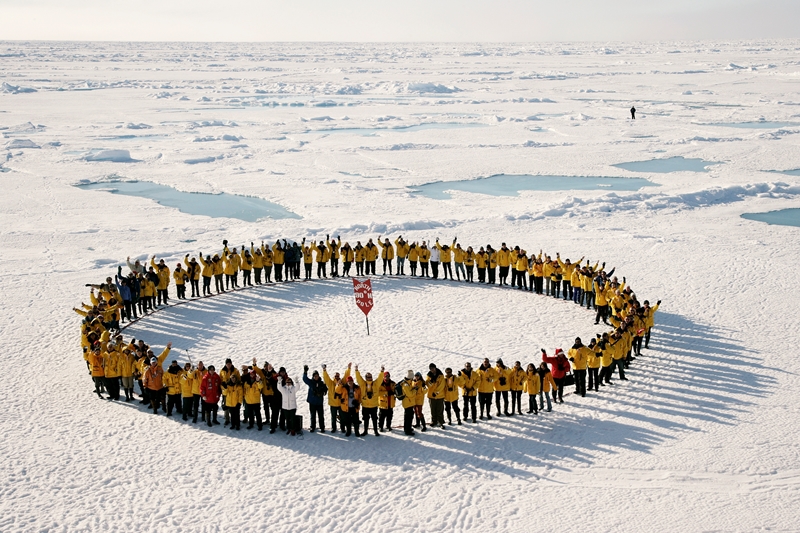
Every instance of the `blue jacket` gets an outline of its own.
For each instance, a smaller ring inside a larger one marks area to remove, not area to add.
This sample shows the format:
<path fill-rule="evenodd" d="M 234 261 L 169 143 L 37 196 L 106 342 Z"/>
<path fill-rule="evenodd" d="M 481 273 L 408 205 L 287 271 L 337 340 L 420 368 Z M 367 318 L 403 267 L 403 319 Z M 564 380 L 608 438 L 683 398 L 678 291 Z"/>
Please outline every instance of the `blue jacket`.
<path fill-rule="evenodd" d="M 119 276 L 117 276 L 117 280 L 115 283 L 118 289 L 118 291 L 123 300 L 123 301 L 130 302 L 131 300 L 131 293 L 130 289 L 127 284 L 124 285 L 119 282 Z"/>
<path fill-rule="evenodd" d="M 312 405 L 322 405 L 326 397 L 328 390 L 327 386 L 322 379 L 316 381 L 308 377 L 306 372 L 303 373 L 303 382 L 309 387 L 307 399 L 307 402 Z"/>

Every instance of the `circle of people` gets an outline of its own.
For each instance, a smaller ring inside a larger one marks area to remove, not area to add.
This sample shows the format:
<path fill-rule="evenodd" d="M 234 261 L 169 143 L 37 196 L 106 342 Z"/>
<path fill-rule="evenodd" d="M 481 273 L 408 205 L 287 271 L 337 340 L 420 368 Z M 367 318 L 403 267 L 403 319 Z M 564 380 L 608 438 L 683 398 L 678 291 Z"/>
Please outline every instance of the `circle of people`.
<path fill-rule="evenodd" d="M 163 365 L 172 348 L 171 343 L 157 356 L 143 340 L 124 341 L 119 323 L 132 322 L 168 304 L 170 281 L 174 279 L 178 300 L 186 300 L 186 285 L 191 286 L 191 299 L 212 296 L 211 281 L 215 282 L 215 295 L 239 289 L 239 272 L 243 287 L 275 282 L 299 281 L 303 263 L 305 280 L 310 280 L 315 263 L 318 278 L 336 277 L 349 276 L 354 262 L 357 275 L 374 275 L 378 259 L 382 260 L 383 274 L 404 276 L 407 262 L 412 277 L 454 279 L 474 284 L 474 270 L 480 284 L 505 286 L 569 301 L 595 311 L 595 325 L 602 321 L 612 329 L 596 336 L 586 345 L 578 337 L 566 354 L 559 347 L 551 357 L 542 349 L 540 362 L 507 366 L 498 358 L 493 366 L 487 357 L 475 370 L 469 361 L 458 371 L 430 364 L 427 374 L 411 370 L 396 382 L 382 366 L 376 376 L 348 367 L 330 377 L 325 364 L 321 374 L 305 365 L 302 378 L 307 388 L 311 432 L 325 432 L 325 403 L 329 409 L 331 430 L 364 437 L 372 424 L 373 435 L 392 430 L 393 412 L 399 401 L 404 411 L 403 432 L 414 436 L 415 429 L 442 428 L 457 423 L 491 419 L 493 397 L 497 416 L 523 415 L 522 395 L 528 395 L 527 415 L 552 410 L 552 403 L 563 403 L 564 389 L 574 384 L 576 394 L 584 398 L 589 391 L 612 385 L 615 369 L 620 380 L 627 380 L 624 370 L 647 348 L 660 300 L 652 308 L 646 299 L 641 305 L 624 277 L 621 282 L 599 262 L 561 260 L 561 255 L 529 254 L 518 246 L 462 248 L 456 237 L 451 244 L 408 242 L 400 236 L 392 244 L 388 238 L 354 245 L 326 236 L 326 241 L 290 243 L 284 239 L 270 245 L 230 248 L 225 239 L 221 253 L 184 257 L 185 267 L 178 263 L 173 271 L 153 255 L 148 269 L 141 261 L 127 259 L 127 276 L 119 265 L 114 279 L 107 277 L 104 284 L 89 284 L 91 302 L 73 310 L 84 317 L 80 325 L 83 354 L 94 383 L 94 393 L 102 399 L 118 401 L 123 390 L 126 403 L 134 400 L 134 382 L 138 382 L 141 404 L 172 417 L 173 412 L 196 424 L 199 416 L 210 428 L 218 424 L 219 404 L 223 407 L 224 425 L 235 431 L 241 428 L 242 406 L 247 429 L 269 427 L 272 434 L 279 429 L 293 436 L 302 431 L 302 417 L 297 416 L 297 386 L 285 369 L 266 362 L 260 367 L 255 359 L 237 369 L 229 358 L 218 372 L 214 365 L 188 362 L 182 367 L 174 359 L 165 371 Z M 429 405 L 429 424 L 422 409 L 427 397 Z"/>

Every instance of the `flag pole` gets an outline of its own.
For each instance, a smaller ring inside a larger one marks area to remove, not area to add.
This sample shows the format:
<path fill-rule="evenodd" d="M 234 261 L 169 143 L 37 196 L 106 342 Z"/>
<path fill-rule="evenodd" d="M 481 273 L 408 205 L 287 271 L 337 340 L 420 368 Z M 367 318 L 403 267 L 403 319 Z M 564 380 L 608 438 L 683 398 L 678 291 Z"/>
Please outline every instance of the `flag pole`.
<path fill-rule="evenodd" d="M 367 332 L 368 337 L 369 335 L 369 327 L 368 316 L 365 316 L 366 320 Z"/>

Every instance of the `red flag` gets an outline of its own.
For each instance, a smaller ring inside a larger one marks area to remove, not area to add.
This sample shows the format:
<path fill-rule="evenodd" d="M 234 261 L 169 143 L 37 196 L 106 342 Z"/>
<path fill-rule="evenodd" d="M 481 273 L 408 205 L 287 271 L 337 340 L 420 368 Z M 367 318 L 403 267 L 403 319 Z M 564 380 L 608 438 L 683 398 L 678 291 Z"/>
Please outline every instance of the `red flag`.
<path fill-rule="evenodd" d="M 367 279 L 363 281 L 360 281 L 353 277 L 354 292 L 356 303 L 365 315 L 368 315 L 373 306 L 373 298 L 372 293 L 371 280 Z"/>

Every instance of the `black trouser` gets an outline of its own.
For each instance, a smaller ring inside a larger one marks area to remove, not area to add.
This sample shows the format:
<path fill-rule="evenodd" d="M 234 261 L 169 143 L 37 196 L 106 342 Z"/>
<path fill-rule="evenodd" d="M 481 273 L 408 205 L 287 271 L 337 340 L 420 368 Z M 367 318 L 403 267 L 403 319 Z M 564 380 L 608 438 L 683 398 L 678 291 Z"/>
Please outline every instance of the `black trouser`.
<path fill-rule="evenodd" d="M 429 262 L 424 262 L 420 261 L 421 276 L 428 277 L 429 277 Z"/>
<path fill-rule="evenodd" d="M 268 396 L 262 395 L 262 403 L 264 410 L 264 417 L 263 419 L 265 424 L 269 424 L 273 427 L 277 427 L 271 425 L 271 420 L 275 419 L 277 424 L 277 413 L 273 404 L 273 396 Z M 280 407 L 278 405 L 278 410 Z"/>
<path fill-rule="evenodd" d="M 305 277 L 306 280 L 310 280 L 312 277 L 312 268 L 313 264 L 311 263 L 304 263 L 304 267 Z"/>
<path fill-rule="evenodd" d="M 610 374 L 613 374 L 613 370 L 616 365 L 618 371 L 618 375 L 619 379 L 625 379 L 624 366 L 624 359 L 614 359 L 612 363 Z"/>
<path fill-rule="evenodd" d="M 280 428 L 282 429 L 280 430 L 293 431 L 297 432 L 303 429 L 295 427 L 295 421 L 296 409 L 281 409 L 280 416 L 285 422 L 285 426 Z"/>
<path fill-rule="evenodd" d="M 504 406 L 504 413 L 508 414 L 509 398 L 508 391 L 495 391 L 495 399 L 496 409 L 499 416 L 500 412 L 501 412 L 500 407 L 500 400 L 502 395 Z"/>
<path fill-rule="evenodd" d="M 528 413 L 532 412 L 534 413 L 538 413 L 537 396 L 538 395 L 529 395 L 529 406 Z"/>
<path fill-rule="evenodd" d="M 429 402 L 431 413 L 431 426 L 435 426 L 437 425 L 444 426 L 444 399 L 442 398 L 437 399 L 429 398 Z"/>
<path fill-rule="evenodd" d="M 366 275 L 368 275 L 372 272 L 372 275 L 376 275 L 376 261 L 366 261 Z"/>
<path fill-rule="evenodd" d="M 129 322 L 132 318 L 132 308 L 131 301 L 129 300 L 123 300 L 124 312 L 123 310 L 122 318 L 128 320 Z"/>
<path fill-rule="evenodd" d="M 466 420 L 469 416 L 470 409 L 471 407 L 471 417 L 473 422 L 476 421 L 476 396 L 463 396 L 463 407 L 464 417 Z"/>
<path fill-rule="evenodd" d="M 166 410 L 165 401 L 166 389 L 162 389 L 158 390 L 148 390 L 148 397 L 150 401 L 151 407 L 156 414 L 160 405 Z"/>
<path fill-rule="evenodd" d="M 167 402 L 167 415 L 171 416 L 173 408 L 175 409 L 177 413 L 182 414 L 181 399 L 181 394 L 169 394 L 167 397 L 168 401 Z"/>
<path fill-rule="evenodd" d="M 379 411 L 379 430 L 383 431 L 385 427 L 387 430 L 391 431 L 393 415 L 393 409 L 389 408 L 386 409 L 382 408 Z"/>
<path fill-rule="evenodd" d="M 273 431 L 278 428 L 282 413 L 281 404 L 281 397 L 278 395 L 272 395 L 270 400 L 271 416 L 270 426 Z M 285 429 L 285 421 L 281 428 L 281 429 Z"/>
<path fill-rule="evenodd" d="M 452 266 L 451 262 L 447 261 L 449 262 L 444 262 L 442 263 L 443 269 L 443 277 L 444 279 L 448 279 L 448 273 L 449 275 L 449 279 L 452 280 L 454 278 L 452 270 Z"/>
<path fill-rule="evenodd" d="M 252 286 L 251 277 L 251 270 L 245 269 L 242 270 L 243 276 L 243 286 Z"/>
<path fill-rule="evenodd" d="M 553 400 L 563 401 L 563 396 L 564 378 L 557 378 L 553 378 L 557 389 L 553 393 Z"/>
<path fill-rule="evenodd" d="M 600 383 L 610 383 L 611 377 L 613 370 L 614 366 L 612 360 L 612 364 L 608 366 L 603 366 L 600 371 L 599 375 L 599 379 Z"/>
<path fill-rule="evenodd" d="M 217 417 L 218 405 L 215 403 L 211 403 L 203 401 L 202 404 L 202 416 L 203 420 L 207 421 L 208 425 L 212 427 L 212 415 L 213 417 L 213 421 L 217 421 Z"/>
<path fill-rule="evenodd" d="M 602 319 L 604 323 L 607 323 L 607 319 L 609 312 L 609 307 L 606 303 L 606 305 L 599 305 L 595 308 L 597 309 L 595 320 L 596 325 Z"/>
<path fill-rule="evenodd" d="M 362 261 L 356 261 L 356 275 L 360 276 L 364 275 L 364 262 Z"/>
<path fill-rule="evenodd" d="M 472 265 L 468 265 L 464 268 L 466 268 L 466 279 L 469 283 L 474 281 L 474 276 L 473 274 L 474 270 L 474 266 Z"/>
<path fill-rule="evenodd" d="M 451 410 L 453 410 L 455 413 L 457 421 L 460 425 L 461 421 L 460 410 L 458 403 L 458 400 L 451 402 L 445 402 L 445 410 L 447 415 L 448 423 L 452 424 Z"/>
<path fill-rule="evenodd" d="M 409 434 L 413 431 L 412 426 L 414 418 L 414 405 L 409 407 L 404 408 L 404 433 Z"/>
<path fill-rule="evenodd" d="M 338 258 L 331 258 L 330 260 L 331 272 L 332 277 L 338 277 Z"/>
<path fill-rule="evenodd" d="M 487 269 L 488 277 L 488 284 L 495 284 L 496 280 L 496 269 L 495 267 L 491 267 Z"/>
<path fill-rule="evenodd" d="M 574 369 L 573 372 L 575 380 L 576 393 L 582 395 L 580 396 L 585 396 L 586 392 L 586 377 L 587 373 L 586 369 Z"/>
<path fill-rule="evenodd" d="M 191 413 L 193 417 L 193 421 L 195 422 L 197 421 L 198 411 L 201 399 L 201 396 L 197 394 L 193 394 L 192 398 L 191 409 Z"/>
<path fill-rule="evenodd" d="M 514 413 L 516 409 L 517 414 L 522 414 L 521 408 L 521 404 L 522 390 L 511 390 L 511 412 Z"/>
<path fill-rule="evenodd" d="M 137 313 L 137 307 L 139 307 L 140 309 L 139 302 L 139 298 L 135 298 L 137 299 L 131 301 L 131 310 L 133 315 L 133 319 L 137 319 L 138 318 Z"/>
<path fill-rule="evenodd" d="M 332 427 L 331 431 L 336 433 L 337 429 L 337 424 L 340 431 L 344 432 L 344 422 L 342 414 L 339 407 L 335 406 L 329 406 L 331 415 L 331 419 Z M 338 419 L 338 424 L 336 423 Z"/>
<path fill-rule="evenodd" d="M 515 268 L 511 268 L 511 281 L 510 285 L 513 287 L 517 285 L 516 284 L 518 276 L 518 272 Z"/>
<path fill-rule="evenodd" d="M 634 352 L 637 355 L 641 355 L 641 351 L 642 347 L 643 338 L 644 337 L 638 336 L 634 338 L 633 346 Z"/>
<path fill-rule="evenodd" d="M 646 330 L 644 346 L 647 349 L 649 349 L 649 345 L 651 333 L 651 327 L 648 327 Z"/>
<path fill-rule="evenodd" d="M 486 270 L 487 270 L 484 266 L 484 268 L 479 267 L 477 268 L 478 274 L 478 279 L 479 283 L 485 283 L 486 279 Z"/>
<path fill-rule="evenodd" d="M 187 420 L 190 413 L 191 413 L 192 409 L 193 397 L 182 397 L 182 410 L 181 412 L 183 416 L 183 420 Z"/>
<path fill-rule="evenodd" d="M 104 380 L 105 387 L 110 399 L 115 400 L 119 400 L 120 396 L 120 382 L 119 377 L 106 377 Z"/>
<path fill-rule="evenodd" d="M 351 430 L 355 432 L 356 435 L 358 435 L 360 430 L 360 426 L 359 413 L 355 408 L 350 408 L 347 412 L 341 411 L 341 415 L 343 424 L 343 431 L 345 431 L 347 436 L 351 435 Z"/>
<path fill-rule="evenodd" d="M 439 262 L 437 261 L 429 261 L 432 272 L 432 276 L 434 279 L 438 279 L 439 267 Z"/>
<path fill-rule="evenodd" d="M 241 404 L 236 404 L 235 406 L 231 406 L 227 407 L 227 410 L 230 415 L 231 421 L 231 429 L 241 429 Z"/>
<path fill-rule="evenodd" d="M 587 291 L 583 294 L 585 294 L 586 300 L 586 304 L 587 310 L 595 305 L 595 293 L 592 291 Z"/>
<path fill-rule="evenodd" d="M 523 271 L 516 271 L 516 278 L 517 283 L 516 285 L 519 289 L 523 289 L 527 290 L 528 286 L 527 284 L 525 272 Z"/>
<path fill-rule="evenodd" d="M 595 391 L 599 390 L 599 385 L 600 381 L 599 376 L 599 368 L 595 368 L 589 367 L 588 370 L 588 389 L 590 390 L 594 389 Z"/>
<path fill-rule="evenodd" d="M 177 296 L 178 299 L 185 299 L 186 288 L 185 284 L 176 284 L 176 288 Z"/>
<path fill-rule="evenodd" d="M 411 276 L 416 276 L 417 268 L 418 261 L 409 261 Z"/>
<path fill-rule="evenodd" d="M 320 278 L 327 277 L 327 263 L 325 262 L 318 262 L 317 265 L 317 277 Z"/>
<path fill-rule="evenodd" d="M 492 392 L 479 392 L 478 395 L 480 410 L 480 416 L 483 417 L 484 415 L 484 410 L 486 411 L 486 415 L 490 417 L 491 407 Z"/>
<path fill-rule="evenodd" d="M 558 298 L 560 294 L 560 280 L 551 280 L 552 297 Z"/>
<path fill-rule="evenodd" d="M 103 376 L 96 376 L 92 378 L 95 386 L 95 391 L 97 395 L 101 398 L 103 398 L 102 393 L 105 387 L 104 383 L 105 379 Z"/>
<path fill-rule="evenodd" d="M 217 274 L 213 277 L 215 277 L 215 288 L 217 293 L 224 292 L 223 274 Z"/>
<path fill-rule="evenodd" d="M 562 280 L 563 299 L 567 300 L 572 298 L 572 291 L 571 282 L 567 280 Z"/>
<path fill-rule="evenodd" d="M 320 429 L 324 430 L 325 426 L 324 415 L 324 409 L 322 403 L 317 404 L 313 404 L 309 403 L 310 419 L 310 426 L 313 431 L 317 428 L 317 421 L 318 419 Z"/>
<path fill-rule="evenodd" d="M 168 302 L 169 297 L 168 293 L 168 289 L 157 289 L 158 303 L 158 305 L 164 304 L 165 306 Z"/>
<path fill-rule="evenodd" d="M 539 276 L 534 278 L 535 283 L 536 287 L 536 292 L 541 295 L 544 291 L 543 286 L 544 282 L 543 284 L 544 279 L 543 276 Z"/>
<path fill-rule="evenodd" d="M 377 407 L 362 407 L 362 416 L 364 423 L 364 433 L 366 434 L 369 430 L 370 420 L 372 421 L 373 431 L 377 433 L 378 429 Z"/>
<path fill-rule="evenodd" d="M 254 275 L 256 284 L 260 284 L 262 283 L 261 278 L 261 276 L 263 268 L 255 267 L 254 269 L 255 273 Z"/>
<path fill-rule="evenodd" d="M 343 276 L 349 276 L 352 263 L 353 262 L 345 261 L 343 263 Z"/>
<path fill-rule="evenodd" d="M 507 266 L 500 266 L 499 269 L 499 280 L 501 285 L 503 284 L 507 284 L 507 279 L 509 271 L 509 267 Z"/>
<path fill-rule="evenodd" d="M 299 279 L 300 277 L 300 263 L 301 262 L 297 261 L 293 263 L 293 274 L 295 279 Z"/>
<path fill-rule="evenodd" d="M 200 297 L 199 280 L 197 279 L 192 279 L 190 280 L 191 288 L 191 297 Z M 185 297 L 185 293 L 184 291 L 184 295 Z"/>
<path fill-rule="evenodd" d="M 265 282 L 269 282 L 273 281 L 271 279 L 273 267 L 271 266 L 267 266 L 265 267 L 264 268 L 264 274 Z M 278 269 L 279 268 L 276 268 L 276 278 L 278 274 Z"/>
<path fill-rule="evenodd" d="M 202 294 L 205 296 L 206 295 L 211 295 L 211 291 L 210 286 L 212 277 L 210 276 L 203 276 L 203 290 Z"/>
<path fill-rule="evenodd" d="M 392 275 L 392 259 L 383 259 L 382 272 L 383 275 L 385 275 L 388 267 L 389 274 Z M 366 432 L 366 427 L 365 430 Z"/>
<path fill-rule="evenodd" d="M 252 404 L 244 403 L 245 407 L 244 412 L 246 422 L 248 422 L 248 427 L 252 428 L 254 424 L 254 420 L 260 430 L 263 426 L 262 419 L 261 415 L 260 404 Z"/>
<path fill-rule="evenodd" d="M 274 264 L 275 276 L 275 280 L 278 281 L 282 281 L 283 277 L 282 277 L 284 265 L 282 264 Z"/>

